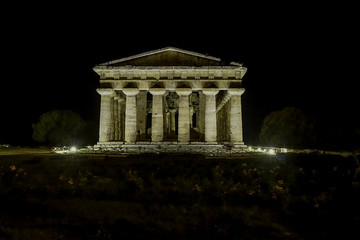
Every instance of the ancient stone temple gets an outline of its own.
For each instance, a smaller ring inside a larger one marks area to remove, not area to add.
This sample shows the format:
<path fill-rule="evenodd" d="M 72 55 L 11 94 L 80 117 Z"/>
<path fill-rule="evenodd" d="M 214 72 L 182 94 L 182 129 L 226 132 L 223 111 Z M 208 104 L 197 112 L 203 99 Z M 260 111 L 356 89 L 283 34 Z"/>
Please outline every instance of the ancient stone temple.
<path fill-rule="evenodd" d="M 96 90 L 101 96 L 99 141 L 95 147 L 100 149 L 130 152 L 135 151 L 194 152 L 211 151 L 218 149 L 240 148 L 244 146 L 243 138 L 241 96 L 244 92 L 242 85 L 242 79 L 247 69 L 240 64 L 235 62 L 227 63 L 218 58 L 206 55 L 171 47 L 164 48 L 100 64 L 94 67 L 94 71 L 100 76 L 100 87 Z"/>

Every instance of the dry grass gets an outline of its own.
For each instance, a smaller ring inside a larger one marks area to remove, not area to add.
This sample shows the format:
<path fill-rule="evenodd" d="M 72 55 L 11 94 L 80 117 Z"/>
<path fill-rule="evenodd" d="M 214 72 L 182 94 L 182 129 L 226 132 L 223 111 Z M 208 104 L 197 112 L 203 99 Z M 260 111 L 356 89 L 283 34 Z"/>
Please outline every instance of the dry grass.
<path fill-rule="evenodd" d="M 198 155 L 145 155 L 122 157 L 99 155 L 70 155 L 36 154 L 34 150 L 32 154 L 12 154 L 0 156 L 0 239 L 146 239 L 150 238 L 163 239 L 193 239 L 197 238 L 220 239 L 228 238 L 237 239 L 314 239 L 330 237 L 345 237 L 357 229 L 352 227 L 359 223 L 359 181 L 351 158 L 336 156 L 299 155 L 295 154 L 272 156 L 257 156 L 239 159 L 206 159 Z M 15 152 L 26 152 L 25 148 Z"/>

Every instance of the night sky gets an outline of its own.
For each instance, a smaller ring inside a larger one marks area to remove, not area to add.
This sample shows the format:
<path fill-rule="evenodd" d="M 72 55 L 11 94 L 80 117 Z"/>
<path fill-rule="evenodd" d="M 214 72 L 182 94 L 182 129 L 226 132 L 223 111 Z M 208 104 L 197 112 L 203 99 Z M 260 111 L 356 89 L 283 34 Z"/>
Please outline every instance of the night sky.
<path fill-rule="evenodd" d="M 249 70 L 243 79 L 243 85 L 246 89 L 242 99 L 245 136 L 245 143 L 251 143 L 255 141 L 260 130 L 262 121 L 268 113 L 289 106 L 296 106 L 325 120 L 332 129 L 360 123 L 358 115 L 359 99 L 358 75 L 354 73 L 358 66 L 358 32 L 359 28 L 353 6 L 338 5 L 274 4 L 249 6 L 238 2 L 219 3 L 218 1 L 206 2 L 203 6 L 184 2 L 180 4 L 162 1 L 162 4 L 148 3 L 144 5 L 138 2 L 133 4 L 69 5 L 19 5 L 3 7 L 1 37 L 2 41 L 1 90 L 0 144 L 29 145 L 33 143 L 31 139 L 32 131 L 31 124 L 37 121 L 42 113 L 55 109 L 69 109 L 80 113 L 84 119 L 99 122 L 99 96 L 95 91 L 99 84 L 99 77 L 92 69 L 94 65 L 148 51 L 170 46 L 210 55 L 228 61 L 242 62 Z"/>

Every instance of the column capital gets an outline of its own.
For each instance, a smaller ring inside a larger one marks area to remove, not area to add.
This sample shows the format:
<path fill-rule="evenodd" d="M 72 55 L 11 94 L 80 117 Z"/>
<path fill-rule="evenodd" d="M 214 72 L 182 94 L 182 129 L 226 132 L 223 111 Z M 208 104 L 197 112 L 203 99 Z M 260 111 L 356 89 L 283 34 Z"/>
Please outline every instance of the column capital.
<path fill-rule="evenodd" d="M 192 93 L 192 89 L 190 88 L 176 88 L 175 90 L 178 95 L 181 96 L 187 96 L 191 94 Z"/>
<path fill-rule="evenodd" d="M 96 91 L 101 95 L 111 95 L 115 94 L 115 91 L 111 88 L 97 88 Z"/>
<path fill-rule="evenodd" d="M 167 109 L 170 111 L 168 112 L 175 113 L 177 112 L 177 109 L 175 108 L 174 108 Z"/>
<path fill-rule="evenodd" d="M 206 95 L 216 95 L 219 91 L 219 89 L 217 88 L 203 88 L 202 93 Z"/>
<path fill-rule="evenodd" d="M 152 95 L 164 95 L 166 92 L 165 88 L 150 88 L 149 91 Z"/>
<path fill-rule="evenodd" d="M 227 92 L 231 95 L 233 96 L 234 95 L 241 96 L 245 91 L 245 89 L 243 88 L 229 88 Z"/>
<path fill-rule="evenodd" d="M 123 88 L 122 90 L 125 95 L 130 96 L 134 96 L 136 95 L 140 92 L 138 88 Z"/>

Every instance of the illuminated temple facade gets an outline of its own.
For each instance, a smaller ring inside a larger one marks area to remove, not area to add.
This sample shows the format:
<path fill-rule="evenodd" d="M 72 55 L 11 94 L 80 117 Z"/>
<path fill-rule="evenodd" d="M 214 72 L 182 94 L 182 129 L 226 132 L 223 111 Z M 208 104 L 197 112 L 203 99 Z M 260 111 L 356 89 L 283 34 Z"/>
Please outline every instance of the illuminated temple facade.
<path fill-rule="evenodd" d="M 247 69 L 240 64 L 235 62 L 227 63 L 218 58 L 206 55 L 171 47 L 160 49 L 96 65 L 93 70 L 100 76 L 100 86 L 97 90 L 101 97 L 100 112 L 99 141 L 95 147 L 102 150 L 133 151 L 161 151 L 178 152 L 191 150 L 195 152 L 209 149 L 240 148 L 244 146 L 243 137 L 241 96 L 244 92 L 242 85 L 242 79 Z"/>

